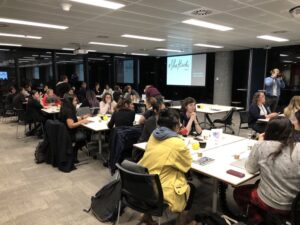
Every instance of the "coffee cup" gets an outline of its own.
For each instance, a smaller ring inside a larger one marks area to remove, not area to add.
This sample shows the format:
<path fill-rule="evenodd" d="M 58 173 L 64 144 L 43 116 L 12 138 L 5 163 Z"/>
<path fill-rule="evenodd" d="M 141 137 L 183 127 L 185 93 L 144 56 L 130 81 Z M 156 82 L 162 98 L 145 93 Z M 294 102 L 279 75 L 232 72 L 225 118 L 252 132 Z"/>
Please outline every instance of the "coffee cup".
<path fill-rule="evenodd" d="M 206 146 L 207 142 L 205 141 L 199 141 L 200 148 L 206 148 Z"/>
<path fill-rule="evenodd" d="M 240 154 L 235 154 L 234 157 L 235 160 L 239 160 L 240 158 Z"/>

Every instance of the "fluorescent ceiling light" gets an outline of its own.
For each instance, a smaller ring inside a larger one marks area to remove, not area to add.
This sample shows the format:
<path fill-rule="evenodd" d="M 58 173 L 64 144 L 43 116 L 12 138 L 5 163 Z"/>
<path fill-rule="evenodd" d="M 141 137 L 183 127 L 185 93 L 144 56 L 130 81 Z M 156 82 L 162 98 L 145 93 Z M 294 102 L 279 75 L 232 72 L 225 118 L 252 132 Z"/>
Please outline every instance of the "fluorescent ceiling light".
<path fill-rule="evenodd" d="M 290 55 L 284 54 L 280 54 L 281 57 L 288 57 Z"/>
<path fill-rule="evenodd" d="M 13 37 L 21 38 L 36 39 L 42 39 L 42 37 L 38 36 L 24 35 L 17 34 L 5 33 L 0 33 L 0 36 Z"/>
<path fill-rule="evenodd" d="M 260 35 L 262 36 L 257 36 L 257 38 L 268 40 L 274 41 L 277 42 L 285 42 L 289 41 L 288 39 L 277 37 L 269 35 Z"/>
<path fill-rule="evenodd" d="M 211 48 L 225 48 L 223 46 L 219 46 L 215 45 L 206 44 L 196 43 L 198 44 L 194 44 L 194 46 L 197 46 Z"/>
<path fill-rule="evenodd" d="M 128 47 L 128 45 L 118 44 L 109 43 L 97 42 L 89 42 L 89 44 L 96 45 L 112 46 L 115 47 Z"/>
<path fill-rule="evenodd" d="M 158 38 L 152 37 L 143 36 L 135 35 L 128 34 L 124 34 L 120 36 L 123 37 L 136 39 L 139 39 L 153 41 L 159 41 L 157 42 L 165 41 L 165 39 Z"/>
<path fill-rule="evenodd" d="M 96 52 L 96 50 L 87 50 L 87 52 Z"/>
<path fill-rule="evenodd" d="M 292 63 L 293 61 L 288 60 L 284 60 L 283 62 L 288 63 Z"/>
<path fill-rule="evenodd" d="M 72 53 L 64 53 L 60 52 L 55 54 L 64 55 L 75 55 Z"/>
<path fill-rule="evenodd" d="M 0 49 L 0 51 L 10 51 L 10 49 Z"/>
<path fill-rule="evenodd" d="M 192 19 L 188 19 L 190 20 L 185 20 L 181 22 L 187 24 L 188 24 L 201 27 L 217 30 L 222 31 L 226 31 L 233 30 L 233 28 L 226 26 L 221 25 L 208 22 L 200 20 Z"/>
<path fill-rule="evenodd" d="M 125 6 L 126 5 L 110 1 L 104 0 L 70 0 L 70 1 L 79 3 L 91 5 L 101 7 L 112 9 L 116 9 L 114 10 L 121 8 Z"/>
<path fill-rule="evenodd" d="M 5 18 L 0 18 L 0 22 L 5 23 L 17 24 L 30 26 L 34 26 L 47 28 L 60 29 L 64 30 L 68 28 L 67 26 L 56 25 L 44 23 L 35 22 L 22 20 L 13 19 Z"/>
<path fill-rule="evenodd" d="M 19 44 L 7 43 L 0 43 L 0 47 L 1 45 L 4 46 L 9 46 L 20 47 L 23 45 Z"/>
<path fill-rule="evenodd" d="M 142 56 L 149 56 L 149 54 L 143 53 L 131 53 L 131 55 Z"/>
<path fill-rule="evenodd" d="M 74 51 L 76 49 L 72 48 L 62 48 L 62 50 L 70 51 Z"/>
<path fill-rule="evenodd" d="M 295 57 L 299 59 L 300 59 L 300 57 Z"/>
<path fill-rule="evenodd" d="M 178 52 L 179 53 L 184 52 L 182 50 L 168 49 L 160 48 L 155 49 L 158 51 L 174 52 Z"/>

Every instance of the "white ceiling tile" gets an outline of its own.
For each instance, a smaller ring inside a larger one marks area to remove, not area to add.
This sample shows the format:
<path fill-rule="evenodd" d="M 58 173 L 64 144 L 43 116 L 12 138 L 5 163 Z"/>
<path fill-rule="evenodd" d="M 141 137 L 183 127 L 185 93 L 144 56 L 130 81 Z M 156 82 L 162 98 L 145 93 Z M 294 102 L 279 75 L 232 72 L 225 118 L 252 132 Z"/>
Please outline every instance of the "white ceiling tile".
<path fill-rule="evenodd" d="M 195 5 L 188 4 L 175 0 L 144 0 L 138 3 L 139 4 L 140 4 L 153 7 L 155 8 L 177 12 L 181 13 L 187 11 L 189 11 L 196 8 Z"/>
<path fill-rule="evenodd" d="M 201 6 L 222 11 L 225 11 L 238 8 L 244 7 L 245 5 L 233 0 L 224 0 L 220 1 L 206 0 L 179 0 L 179 1 L 187 3 L 192 3 Z"/>

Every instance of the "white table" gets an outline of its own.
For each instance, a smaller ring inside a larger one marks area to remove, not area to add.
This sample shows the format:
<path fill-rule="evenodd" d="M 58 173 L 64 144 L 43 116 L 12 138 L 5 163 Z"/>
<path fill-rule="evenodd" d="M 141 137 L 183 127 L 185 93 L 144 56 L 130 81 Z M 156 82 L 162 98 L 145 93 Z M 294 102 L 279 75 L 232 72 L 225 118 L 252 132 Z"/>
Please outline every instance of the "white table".
<path fill-rule="evenodd" d="M 222 105 L 213 104 L 209 104 L 199 103 L 201 104 L 196 104 L 196 112 L 203 113 L 204 113 L 204 124 L 207 124 L 206 120 L 208 120 L 208 125 L 209 123 L 210 127 L 214 127 L 214 125 L 211 119 L 210 120 L 209 114 L 214 114 L 227 112 L 234 108 L 237 110 L 243 110 L 243 107 L 224 106 Z M 172 106 L 169 108 L 180 110 L 181 108 L 181 106 Z"/>
<path fill-rule="evenodd" d="M 268 123 L 270 120 L 270 118 L 266 118 L 264 119 L 258 119 L 259 123 L 260 122 Z M 286 115 L 282 114 L 277 115 L 280 117 L 284 117 Z"/>
<path fill-rule="evenodd" d="M 95 117 L 89 117 L 88 120 L 92 122 L 86 124 L 82 124 L 82 126 L 91 130 L 98 133 L 98 137 L 99 153 L 100 158 L 102 155 L 102 132 L 105 131 L 109 130 L 109 128 L 107 125 L 110 120 L 111 117 L 109 115 L 107 121 L 101 120 L 102 119 L 98 116 L 93 116 Z M 140 120 L 141 116 L 140 114 L 135 114 L 135 116 L 134 125 L 138 125 Z"/>
<path fill-rule="evenodd" d="M 201 149 L 197 150 L 193 150 L 190 144 L 188 146 L 190 150 L 193 160 L 191 167 L 191 169 L 197 172 L 213 178 L 213 186 L 212 209 L 215 213 L 217 209 L 218 195 L 218 180 L 233 186 L 238 186 L 251 179 L 259 174 L 250 174 L 244 169 L 239 168 L 230 164 L 235 161 L 234 155 L 239 154 L 241 158 L 247 158 L 250 152 L 248 149 L 248 146 L 253 146 L 256 141 L 235 136 L 227 134 L 223 134 L 222 140 L 216 144 L 210 144 L 210 138 L 207 142 L 207 147 L 203 150 Z M 194 161 L 197 160 L 199 152 L 201 152 L 203 157 L 209 157 L 215 159 L 208 164 L 203 166 Z M 230 169 L 232 169 L 245 174 L 244 178 L 239 178 L 232 175 L 225 173 Z M 135 144 L 134 146 L 145 151 L 147 142 Z"/>
<path fill-rule="evenodd" d="M 40 110 L 48 114 L 56 114 L 60 112 L 60 107 L 55 106 L 51 106 L 47 108 L 43 108 Z"/>

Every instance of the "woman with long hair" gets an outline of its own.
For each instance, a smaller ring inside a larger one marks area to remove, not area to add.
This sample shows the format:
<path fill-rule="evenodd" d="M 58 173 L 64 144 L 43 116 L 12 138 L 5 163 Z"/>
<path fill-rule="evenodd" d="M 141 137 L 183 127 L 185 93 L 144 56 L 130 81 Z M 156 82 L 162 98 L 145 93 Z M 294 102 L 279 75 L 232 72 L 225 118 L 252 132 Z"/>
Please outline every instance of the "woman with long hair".
<path fill-rule="evenodd" d="M 92 90 L 87 90 L 86 93 L 86 97 L 81 106 L 82 107 L 91 107 L 89 108 L 99 107 L 99 101 L 97 100 L 95 92 Z"/>
<path fill-rule="evenodd" d="M 260 181 L 258 185 L 254 184 L 241 186 L 235 189 L 234 194 L 234 199 L 244 213 L 249 206 L 248 217 L 254 225 L 262 224 L 263 220 L 263 215 L 269 212 L 285 217 L 290 213 L 292 203 L 297 194 L 300 190 L 300 145 L 295 143 L 294 136 L 294 129 L 290 120 L 284 117 L 279 117 L 269 121 L 269 122 L 264 133 L 259 136 L 259 141 L 253 148 L 245 164 L 245 169 L 250 173 L 254 174 L 260 171 Z"/>
<path fill-rule="evenodd" d="M 132 126 L 135 119 L 135 116 L 134 107 L 130 99 L 120 99 L 115 109 L 115 111 L 112 115 L 111 119 L 108 124 L 109 129 L 110 128 L 122 126 Z"/>
<path fill-rule="evenodd" d="M 265 101 L 265 96 L 264 92 L 261 92 L 259 91 L 254 94 L 252 102 L 249 109 L 249 114 L 248 123 L 250 128 L 259 133 L 263 133 L 266 127 L 266 123 L 258 123 L 258 119 L 270 119 L 275 117 L 278 116 L 278 113 L 271 113 L 270 108 L 265 105 L 266 99 Z"/>
<path fill-rule="evenodd" d="M 113 99 L 112 95 L 109 93 L 105 93 L 102 98 L 102 100 L 99 105 L 100 110 L 100 114 L 112 114 L 114 112 L 114 108 L 115 108 L 117 104 Z"/>
<path fill-rule="evenodd" d="M 284 113 L 285 117 L 289 118 L 292 122 L 295 120 L 295 112 L 299 110 L 300 108 L 300 96 L 293 96 L 291 100 L 290 101 L 289 105 L 284 109 Z"/>
<path fill-rule="evenodd" d="M 71 137 L 72 142 L 75 142 L 75 146 L 73 147 L 74 153 L 74 163 L 78 163 L 79 162 L 77 157 L 78 149 L 85 145 L 84 141 L 84 137 L 85 135 L 78 128 L 82 125 L 80 124 L 85 124 L 91 122 L 86 118 L 90 115 L 85 115 L 81 117 L 77 117 L 76 112 L 76 106 L 78 102 L 78 100 L 76 96 L 66 96 L 63 100 L 60 113 L 60 118 L 63 123 L 65 123 Z"/>

